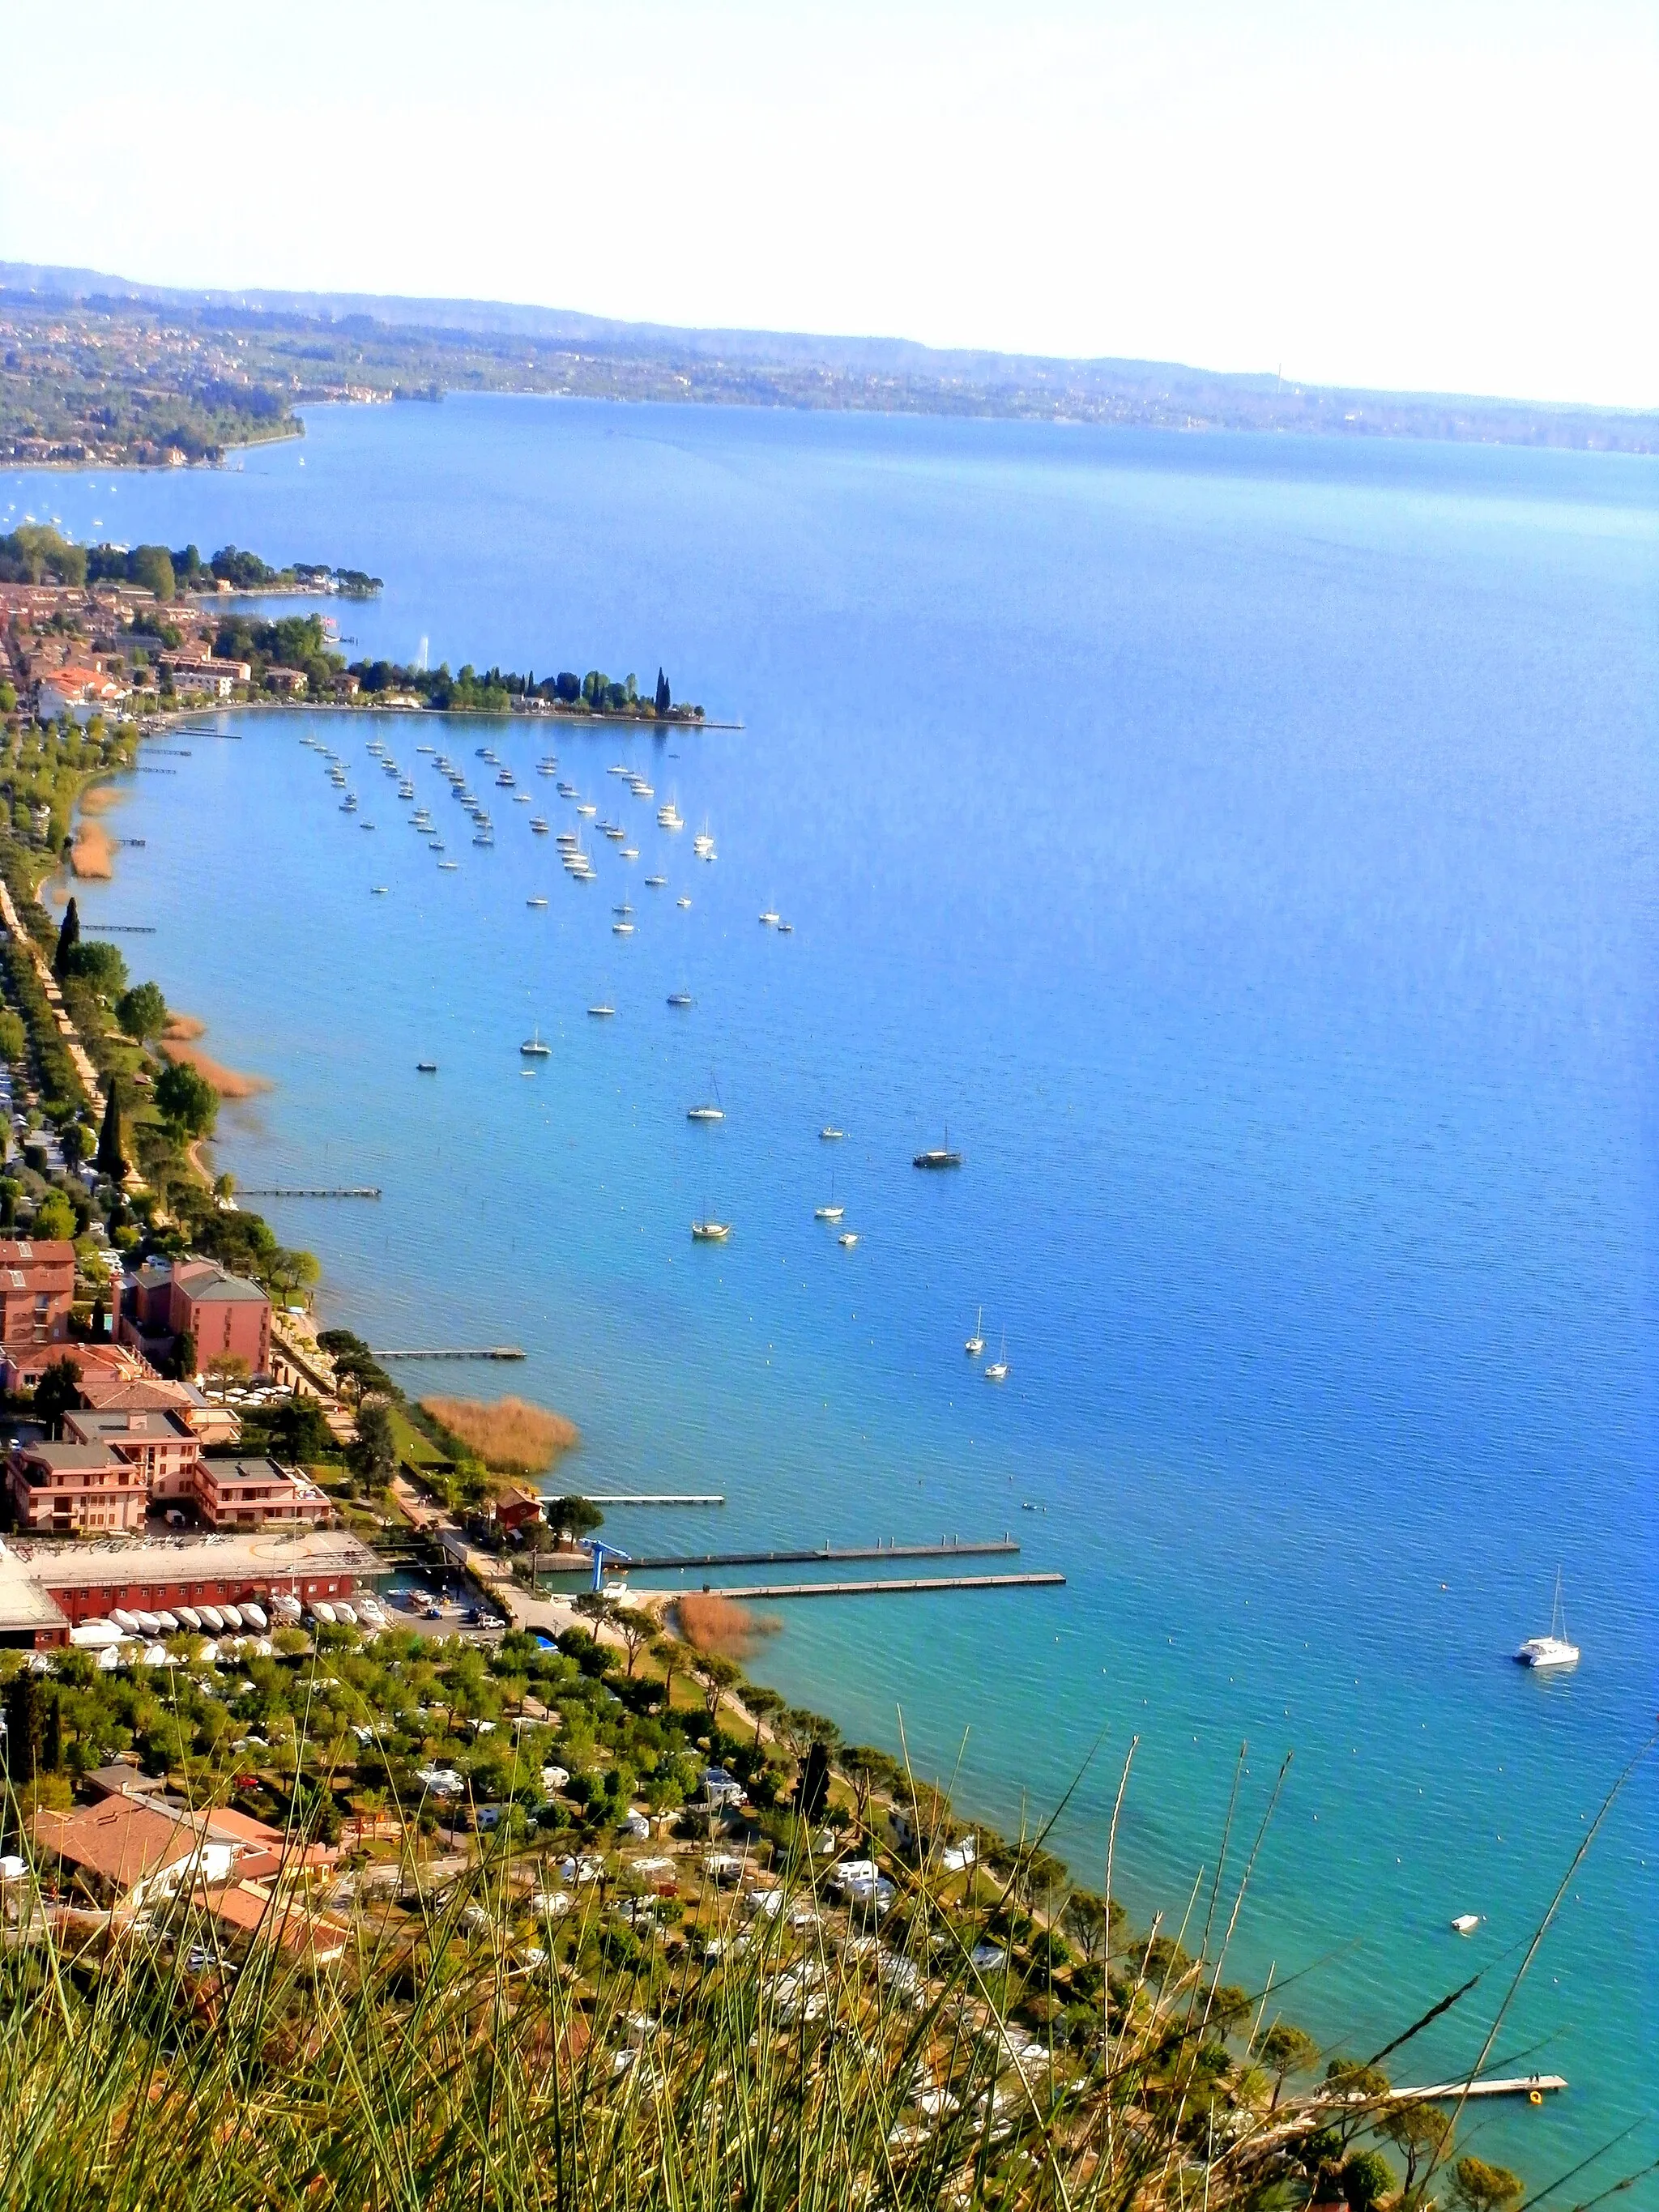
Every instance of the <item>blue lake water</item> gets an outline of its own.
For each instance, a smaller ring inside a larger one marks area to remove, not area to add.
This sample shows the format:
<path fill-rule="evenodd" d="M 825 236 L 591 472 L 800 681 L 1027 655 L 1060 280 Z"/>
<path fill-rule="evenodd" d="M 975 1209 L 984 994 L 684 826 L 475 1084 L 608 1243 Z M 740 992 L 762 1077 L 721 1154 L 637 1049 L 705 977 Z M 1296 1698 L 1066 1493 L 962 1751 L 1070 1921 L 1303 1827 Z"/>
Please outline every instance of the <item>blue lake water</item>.
<path fill-rule="evenodd" d="M 91 534 L 343 561 L 386 578 L 382 600 L 338 610 L 351 651 L 656 677 L 744 730 L 669 734 L 241 714 L 133 780 L 116 881 L 82 893 L 86 917 L 157 925 L 124 949 L 272 1093 L 223 1115 L 220 1156 L 245 1182 L 378 1182 L 380 1205 L 266 1205 L 281 1233 L 323 1256 L 326 1312 L 381 1345 L 516 1340 L 526 1367 L 409 1374 L 411 1385 L 523 1389 L 580 1422 L 584 1487 L 723 1490 L 724 1512 L 611 1516 L 619 1542 L 702 1546 L 1012 1534 L 1065 1589 L 795 1605 L 752 1670 L 894 1748 L 1004 1827 L 1045 1815 L 1092 1756 L 1054 1840 L 1097 1885 L 1120 1762 L 1139 1737 L 1116 1885 L 1138 1916 L 1180 1911 L 1218 1850 L 1239 1746 L 1251 1833 L 1285 1753 L 1295 1754 L 1236 1942 L 1237 1977 L 1285 1982 L 1291 2015 L 1364 2055 L 1478 1966 L 1486 1978 L 1454 2021 L 1394 2062 L 1397 2078 L 1431 2078 L 1474 2057 L 1534 1923 L 1658 1704 L 1654 1480 L 1656 980 L 1659 978 L 1659 470 L 1652 462 L 1418 446 L 1150 436 L 1024 426 L 474 399 L 311 416 L 308 437 L 218 474 L 0 478 L 0 500 Z M 1568 2097 L 1481 2119 L 1478 2142 L 1540 2185 L 1634 2123 L 1574 2195 L 1657 2155 L 1659 1779 L 1649 1763 L 1612 1814 L 1498 2038 L 1493 2059 L 1568 2075 Z M 571 884 L 527 817 L 572 818 L 532 763 L 550 743 L 568 780 L 634 831 L 637 863 L 591 836 L 599 883 Z M 422 741 L 466 762 L 494 744 L 538 804 L 490 789 L 498 844 L 475 851 Z M 1505 1655 L 1547 1622 L 1558 1564 L 1584 1663 L 1570 1680 L 1530 1678 Z M 444 875 L 364 748 L 385 734 L 462 865 Z M 366 835 L 299 738 L 313 727 L 351 760 Z M 711 867 L 653 822 L 667 794 L 719 841 Z M 979 1307 L 1012 1377 L 988 1387 L 961 1351 Z M 962 1174 L 919 1176 L 909 1156 L 949 1127 Z M 726 1247 L 692 1247 L 688 1224 L 706 1206 L 735 1223 Z M 812 1219 L 832 1176 L 856 1249 Z M 649 805 L 604 771 L 618 758 L 647 767 Z M 527 1079 L 516 1048 L 536 1024 L 554 1050 Z M 714 1079 L 726 1120 L 686 1123 Z"/>

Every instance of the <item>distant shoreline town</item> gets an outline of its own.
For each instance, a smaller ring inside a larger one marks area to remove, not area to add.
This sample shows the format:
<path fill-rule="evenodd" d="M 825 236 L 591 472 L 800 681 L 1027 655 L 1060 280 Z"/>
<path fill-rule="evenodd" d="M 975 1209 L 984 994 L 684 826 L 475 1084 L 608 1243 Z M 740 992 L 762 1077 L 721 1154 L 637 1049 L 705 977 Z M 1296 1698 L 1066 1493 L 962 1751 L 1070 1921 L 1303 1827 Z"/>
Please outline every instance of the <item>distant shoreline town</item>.
<path fill-rule="evenodd" d="M 315 404 L 441 401 L 447 392 L 520 392 L 613 400 L 1023 420 L 1195 432 L 1234 431 L 1362 439 L 1403 438 L 1641 454 L 1659 452 L 1659 412 L 1465 395 L 1392 392 L 1306 384 L 1276 374 L 1218 373 L 1175 363 L 945 351 L 904 341 L 653 326 L 505 304 L 252 291 L 236 295 L 140 286 L 90 271 L 0 262 L 0 462 L 33 467 L 175 467 L 221 465 L 237 448 L 304 434 L 300 410 Z"/>
<path fill-rule="evenodd" d="M 0 714 L 26 704 L 38 721 L 84 724 L 97 717 L 151 718 L 204 705 L 297 703 L 491 714 L 516 714 L 710 726 L 702 706 L 676 702 L 661 668 L 649 695 L 641 695 L 634 675 L 615 679 L 601 670 L 537 677 L 533 672 L 407 665 L 377 658 L 346 664 L 332 617 L 314 612 L 267 618 L 238 602 L 258 595 L 374 597 L 382 581 L 359 570 L 307 562 L 276 569 L 252 553 L 228 545 L 204 562 L 197 548 L 79 546 L 46 525 L 25 524 L 0 539 Z"/>

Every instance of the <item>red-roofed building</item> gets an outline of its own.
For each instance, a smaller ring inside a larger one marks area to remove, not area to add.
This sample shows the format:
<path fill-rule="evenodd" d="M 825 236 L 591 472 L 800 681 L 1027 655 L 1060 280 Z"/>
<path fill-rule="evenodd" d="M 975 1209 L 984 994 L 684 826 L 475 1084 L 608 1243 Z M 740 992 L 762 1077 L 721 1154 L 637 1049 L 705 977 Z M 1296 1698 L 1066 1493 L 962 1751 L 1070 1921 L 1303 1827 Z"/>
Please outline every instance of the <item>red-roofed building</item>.
<path fill-rule="evenodd" d="M 0 1240 L 0 1346 L 9 1353 L 66 1341 L 74 1294 L 75 1251 L 69 1240 Z"/>
<path fill-rule="evenodd" d="M 167 1358 L 179 1336 L 187 1331 L 194 1341 L 198 1372 L 218 1358 L 241 1358 L 253 1376 L 270 1372 L 271 1310 L 269 1299 L 256 1284 L 234 1276 L 216 1261 L 193 1259 L 171 1263 L 149 1261 L 126 1285 L 119 1328 L 120 1340 L 153 1359 Z"/>

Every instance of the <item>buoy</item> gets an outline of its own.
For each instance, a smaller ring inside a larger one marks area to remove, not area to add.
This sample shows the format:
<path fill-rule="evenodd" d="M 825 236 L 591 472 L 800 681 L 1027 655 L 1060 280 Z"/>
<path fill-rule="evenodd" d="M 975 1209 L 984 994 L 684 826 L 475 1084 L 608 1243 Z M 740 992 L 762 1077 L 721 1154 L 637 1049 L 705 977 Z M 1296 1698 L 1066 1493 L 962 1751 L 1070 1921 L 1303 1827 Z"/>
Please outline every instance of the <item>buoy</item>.
<path fill-rule="evenodd" d="M 1542 2093 L 1536 2089 L 1528 2092 L 1528 2100 L 1531 2105 L 1536 2106 L 1541 2106 L 1543 2101 Z"/>

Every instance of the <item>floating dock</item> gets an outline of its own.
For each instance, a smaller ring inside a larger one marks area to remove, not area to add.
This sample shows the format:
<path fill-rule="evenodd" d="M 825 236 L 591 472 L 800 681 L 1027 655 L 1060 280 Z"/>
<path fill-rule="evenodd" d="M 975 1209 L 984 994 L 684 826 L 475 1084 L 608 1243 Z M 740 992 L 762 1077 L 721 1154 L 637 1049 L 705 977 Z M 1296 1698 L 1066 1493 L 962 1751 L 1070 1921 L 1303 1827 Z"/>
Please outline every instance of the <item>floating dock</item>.
<path fill-rule="evenodd" d="M 1018 1542 L 1006 1535 L 1004 1539 L 981 1542 L 947 1541 L 908 1545 L 896 1543 L 878 1546 L 715 1553 L 680 1555 L 633 1555 L 629 1563 L 634 1568 L 659 1570 L 834 1562 L 867 1562 L 875 1560 L 1017 1555 L 1021 1548 Z"/>
<path fill-rule="evenodd" d="M 789 1584 L 730 1586 L 716 1589 L 705 1585 L 703 1594 L 740 1601 L 908 1594 L 957 1590 L 1064 1586 L 1066 1577 L 1057 1571 L 950 1577 L 872 1579 Z"/>

